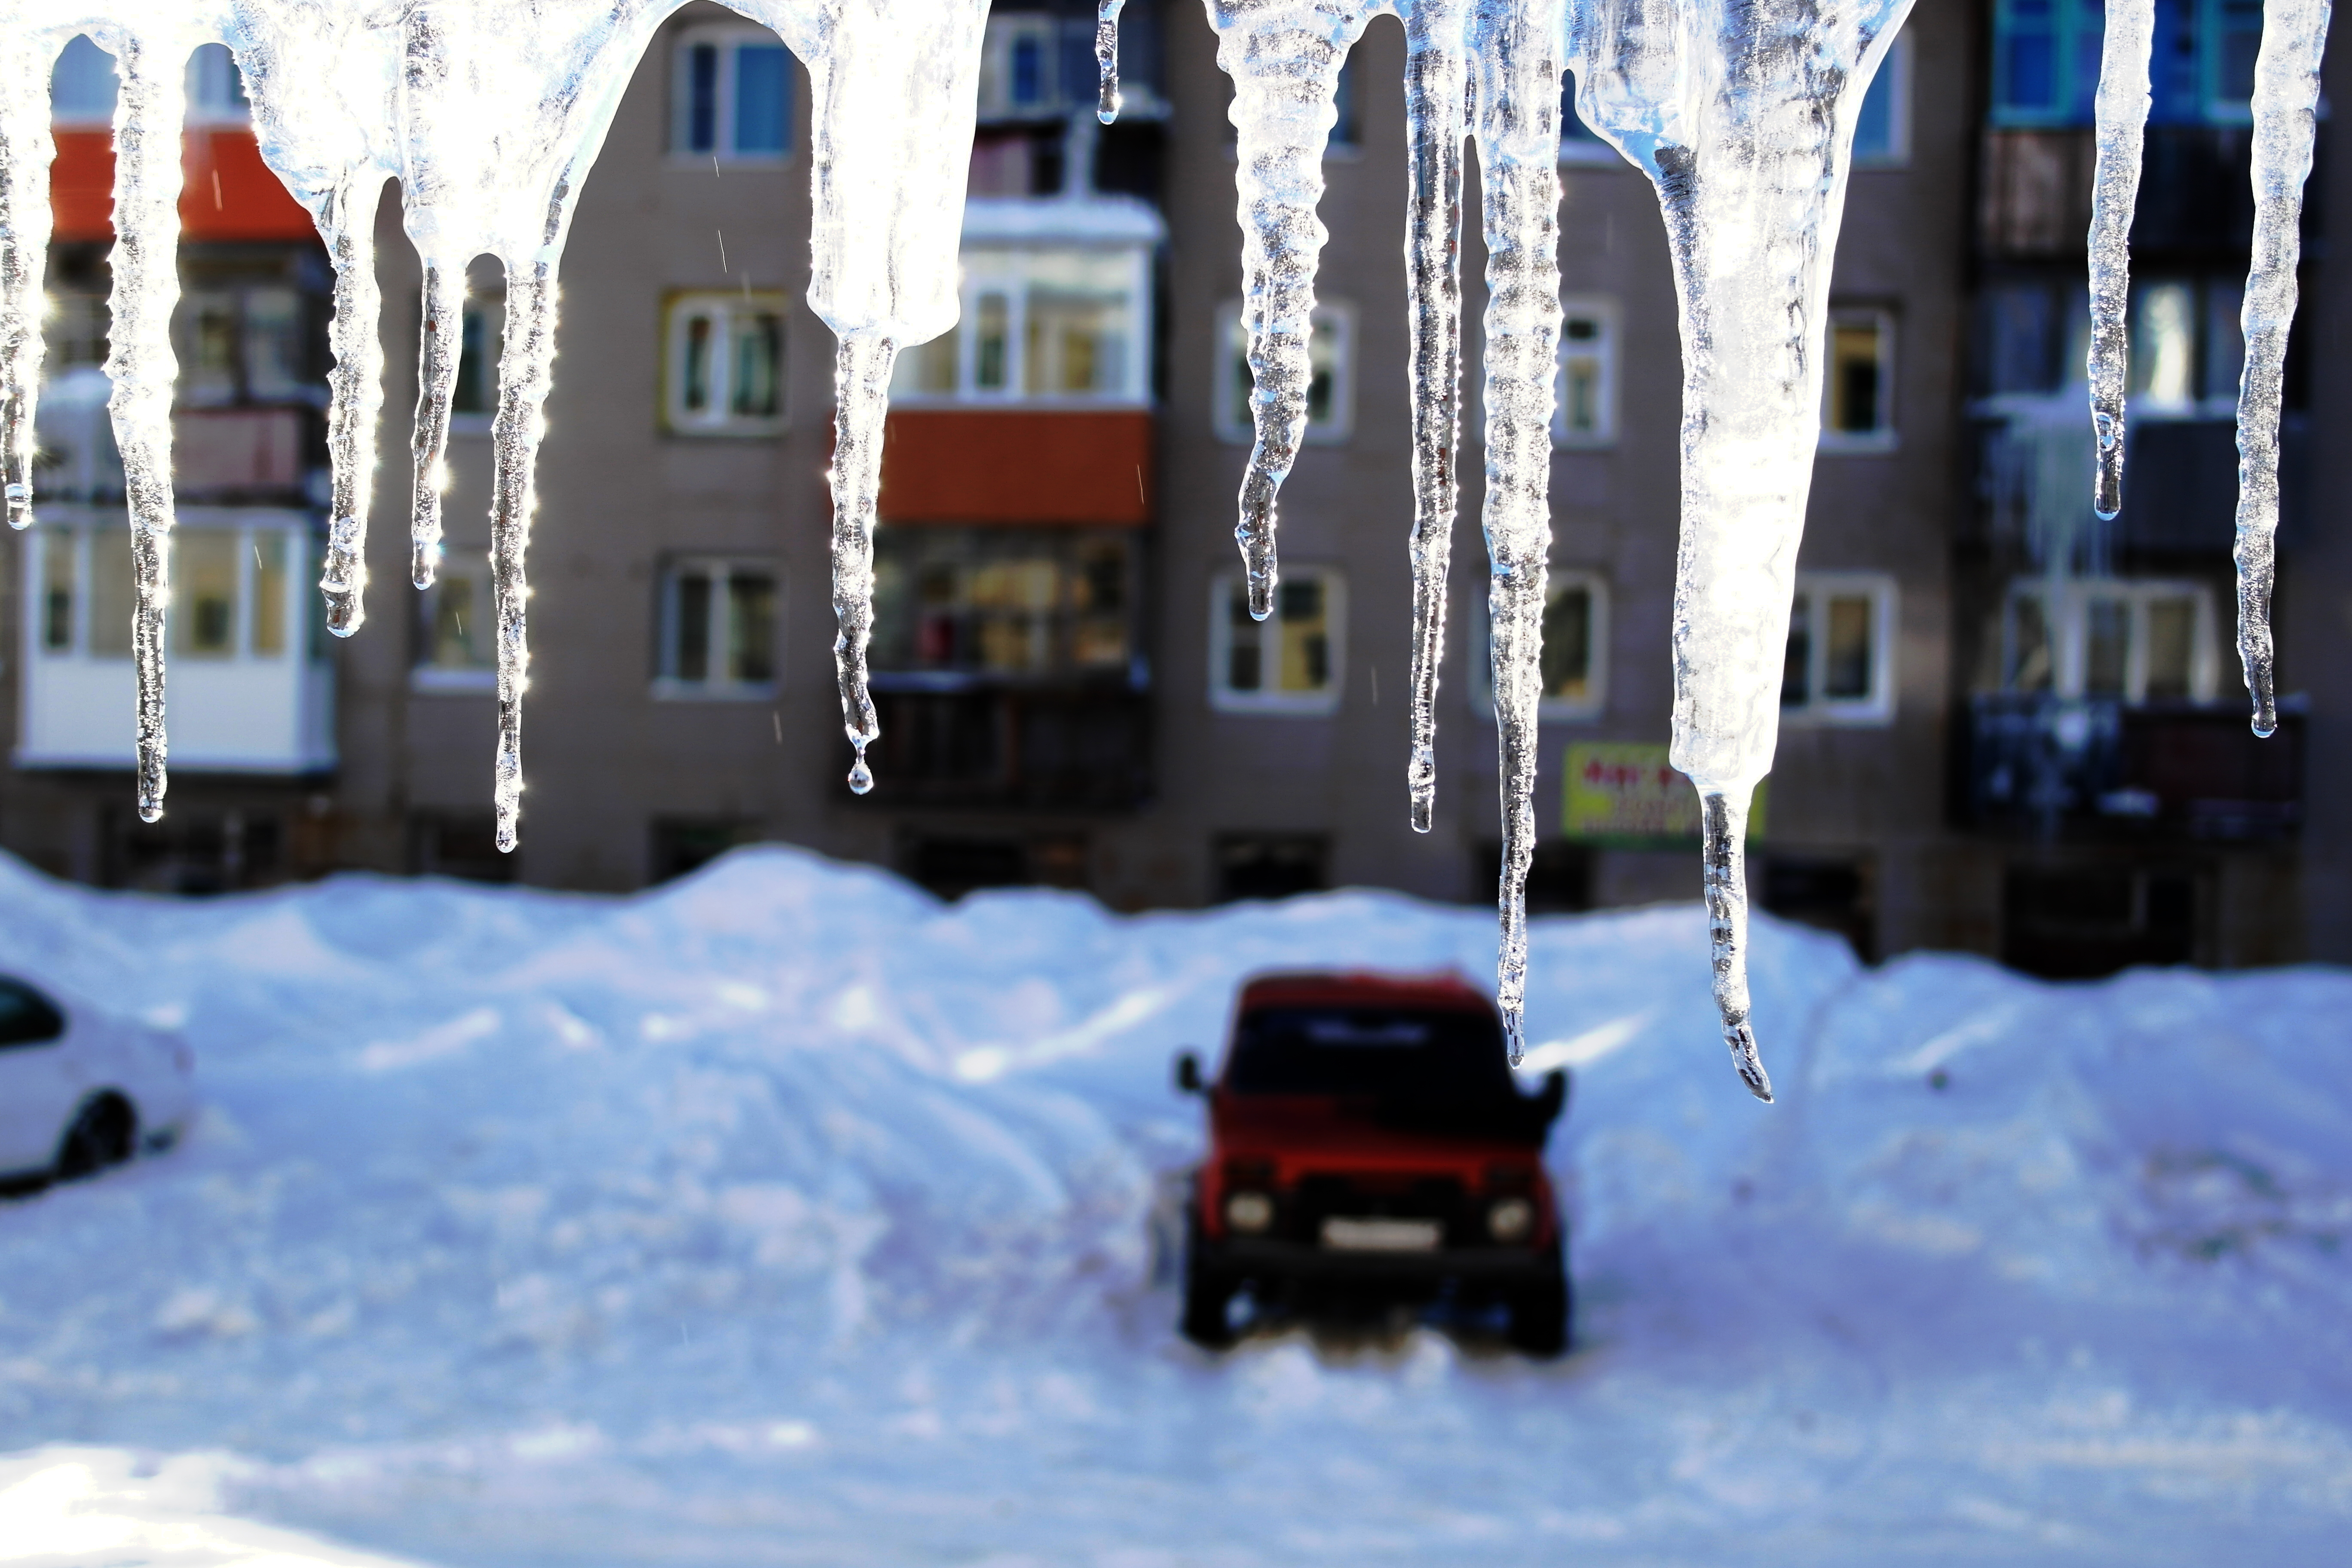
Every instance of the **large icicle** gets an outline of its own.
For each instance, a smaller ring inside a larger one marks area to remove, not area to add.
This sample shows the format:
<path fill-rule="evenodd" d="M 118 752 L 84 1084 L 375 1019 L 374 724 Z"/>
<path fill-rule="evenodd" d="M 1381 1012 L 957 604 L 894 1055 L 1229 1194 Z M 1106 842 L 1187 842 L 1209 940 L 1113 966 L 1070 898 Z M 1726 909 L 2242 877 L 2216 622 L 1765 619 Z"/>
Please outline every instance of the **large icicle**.
<path fill-rule="evenodd" d="M 1819 433 L 1825 302 L 1859 105 L 1911 0 L 1769 0 L 1736 8 L 1649 0 L 1604 0 L 1579 16 L 1575 39 L 1581 117 L 1648 172 L 1658 189 L 1675 270 L 1684 363 L 1681 532 L 1674 621 L 1673 764 L 1692 778 L 1704 804 L 1706 889 L 1713 931 L 1717 1001 L 1736 1068 L 1759 1099 L 1771 1098 L 1748 1018 L 1744 943 L 1747 912 L 1740 841 L 1752 787 L 1770 769 L 1795 565 Z"/>
<path fill-rule="evenodd" d="M 555 260 L 550 256 L 509 266 L 506 292 L 506 331 L 499 368 L 499 398 L 491 431 L 494 458 L 490 551 L 497 631 L 498 745 L 495 767 L 495 802 L 499 848 L 510 852 L 516 846 L 522 785 L 520 749 L 521 703 L 528 683 L 526 552 L 536 505 L 535 464 L 554 353 L 557 298 Z"/>
<path fill-rule="evenodd" d="M 1527 945 L 1525 881 L 1534 848 L 1541 646 L 1551 532 L 1549 499 L 1554 388 L 1560 316 L 1558 245 L 1559 112 L 1563 68 L 1559 0 L 1511 0 L 1481 5 L 1473 24 L 1472 77 L 1487 265 L 1484 384 L 1486 471 L 1483 524 L 1488 552 L 1493 688 L 1497 727 L 1504 852 L 1498 891 L 1500 934 L 1497 995 L 1514 1064 L 1521 1058 Z"/>
<path fill-rule="evenodd" d="M 43 286 L 51 222 L 49 173 L 55 152 L 50 132 L 49 76 L 58 49 L 55 37 L 16 21 L 0 20 L 0 484 L 8 526 L 21 531 L 32 521 L 35 415 L 43 356 Z"/>
<path fill-rule="evenodd" d="M 101 42 L 115 54 L 121 82 L 114 119 L 115 172 L 109 337 L 110 411 L 123 465 L 137 591 L 133 634 L 137 691 L 137 800 L 142 820 L 159 820 L 166 790 L 165 630 L 171 538 L 175 520 L 173 479 L 173 411 L 177 366 L 169 328 L 178 296 L 177 255 L 186 59 L 204 37 L 189 21 L 157 18 L 152 25 L 110 28 Z"/>
<path fill-rule="evenodd" d="M 395 110 L 401 33 L 392 26 L 369 26 L 365 13 L 300 0 L 237 0 L 235 12 L 237 58 L 247 85 L 258 147 L 266 163 L 310 215 L 327 247 L 335 276 L 327 432 L 332 481 L 321 584 L 330 631 L 349 637 L 364 620 L 365 540 L 383 399 L 379 288 L 375 274 L 374 226 L 383 185 L 399 169 Z"/>
<path fill-rule="evenodd" d="M 2150 105 L 2149 68 L 2156 0 L 2108 0 L 2095 105 L 2096 150 L 2088 242 L 2091 331 L 2087 365 L 2091 413 L 2098 447 L 2093 506 L 2102 519 L 2113 520 L 2121 510 L 2128 374 L 2129 240 L 2142 163 L 2145 127 Z"/>
<path fill-rule="evenodd" d="M 1467 0 L 1420 0 L 1406 18 L 1408 46 L 1405 87 L 1409 142 L 1406 256 L 1410 329 L 1409 363 L 1412 435 L 1413 517 L 1409 547 L 1413 591 L 1411 655 L 1408 781 L 1411 825 L 1416 833 L 1432 831 L 1435 789 L 1435 705 L 1444 646 L 1451 542 L 1458 506 L 1456 466 L 1460 403 L 1461 339 L 1460 230 L 1465 107 Z"/>
<path fill-rule="evenodd" d="M 1212 21 L 1220 35 L 1217 60 L 1234 82 L 1231 120 L 1236 130 L 1236 179 L 1243 268 L 1242 314 L 1253 381 L 1254 442 L 1240 491 L 1236 535 L 1244 559 L 1250 614 L 1262 621 L 1272 613 L 1276 581 L 1276 502 L 1279 489 L 1294 462 L 1307 426 L 1315 274 L 1328 233 L 1315 212 L 1323 192 L 1322 158 L 1336 116 L 1335 94 L 1341 63 L 1376 5 L 1343 0 L 1208 0 Z"/>
<path fill-rule="evenodd" d="M 2250 270 L 2241 314 L 2245 352 L 2241 386 L 2237 437 L 2241 458 L 2234 555 L 2238 572 L 2238 641 L 2257 735 L 2269 736 L 2276 728 L 2273 639 L 2270 620 L 2278 507 L 2278 440 L 2284 360 L 2297 301 L 2302 193 L 2312 166 L 2320 67 L 2331 10 L 2329 0 L 2267 0 L 2254 79 L 2252 181 L 2256 207 Z"/>
<path fill-rule="evenodd" d="M 977 73 L 988 0 L 730 0 L 736 9 L 777 29 L 807 68 L 811 84 L 813 206 L 811 307 L 839 338 L 834 489 L 833 593 L 837 616 L 836 662 L 845 731 L 856 752 L 849 784 L 861 795 L 873 784 L 864 752 L 879 733 L 866 682 L 865 650 L 872 617 L 872 552 L 889 373 L 897 352 L 940 335 L 958 321 L 961 220 L 976 110 Z"/>

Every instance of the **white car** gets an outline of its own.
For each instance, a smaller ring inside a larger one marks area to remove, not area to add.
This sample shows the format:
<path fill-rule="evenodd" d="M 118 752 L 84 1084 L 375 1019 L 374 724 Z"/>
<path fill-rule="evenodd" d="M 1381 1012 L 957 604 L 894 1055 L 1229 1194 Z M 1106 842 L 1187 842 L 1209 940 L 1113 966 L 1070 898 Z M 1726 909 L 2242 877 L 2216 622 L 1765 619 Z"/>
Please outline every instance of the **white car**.
<path fill-rule="evenodd" d="M 20 979 L 0 975 L 0 1184 L 17 1188 L 80 1176 L 128 1160 L 140 1151 L 166 1149 L 182 1132 L 194 1109 L 191 1052 L 183 1041 L 141 1024 L 114 1016 L 75 999 L 55 998 Z"/>

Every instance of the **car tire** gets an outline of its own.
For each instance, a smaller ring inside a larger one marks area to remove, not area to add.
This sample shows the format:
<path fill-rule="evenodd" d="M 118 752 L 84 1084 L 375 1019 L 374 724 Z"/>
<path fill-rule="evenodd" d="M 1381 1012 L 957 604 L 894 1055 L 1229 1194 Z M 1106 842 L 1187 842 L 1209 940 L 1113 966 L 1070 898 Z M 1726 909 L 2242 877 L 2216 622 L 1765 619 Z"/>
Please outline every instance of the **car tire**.
<path fill-rule="evenodd" d="M 1179 1331 L 1185 1338 L 1205 1349 L 1219 1350 L 1230 1347 L 1237 1338 L 1230 1321 L 1230 1306 L 1240 1282 L 1204 1262 L 1197 1237 L 1187 1249 L 1183 1279 L 1183 1304 Z"/>
<path fill-rule="evenodd" d="M 1513 1348 L 1532 1358 L 1549 1359 L 1564 1354 L 1569 1347 L 1571 1300 L 1564 1267 L 1556 1260 L 1544 1277 L 1515 1287 L 1507 1297 L 1508 1319 L 1506 1339 Z"/>
<path fill-rule="evenodd" d="M 108 1167 L 128 1162 L 135 1149 L 136 1118 L 130 1105 L 117 1094 L 105 1094 L 89 1100 L 81 1108 L 61 1141 L 55 1166 L 56 1179 L 68 1181 L 92 1176 Z"/>

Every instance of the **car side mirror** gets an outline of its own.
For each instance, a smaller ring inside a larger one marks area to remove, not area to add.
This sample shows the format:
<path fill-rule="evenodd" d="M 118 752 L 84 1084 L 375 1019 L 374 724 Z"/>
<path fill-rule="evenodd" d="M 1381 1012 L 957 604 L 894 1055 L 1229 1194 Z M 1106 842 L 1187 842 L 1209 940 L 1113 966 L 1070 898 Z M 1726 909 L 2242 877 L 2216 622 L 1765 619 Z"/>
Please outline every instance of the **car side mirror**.
<path fill-rule="evenodd" d="M 1570 1086 L 1570 1075 L 1565 1068 L 1554 1068 L 1545 1074 L 1537 1100 L 1547 1126 L 1558 1119 L 1566 1108 Z"/>
<path fill-rule="evenodd" d="M 1195 1094 L 1202 1092 L 1203 1085 L 1200 1061 L 1195 1053 L 1188 1050 L 1178 1053 L 1175 1063 L 1175 1085 L 1181 1093 Z"/>

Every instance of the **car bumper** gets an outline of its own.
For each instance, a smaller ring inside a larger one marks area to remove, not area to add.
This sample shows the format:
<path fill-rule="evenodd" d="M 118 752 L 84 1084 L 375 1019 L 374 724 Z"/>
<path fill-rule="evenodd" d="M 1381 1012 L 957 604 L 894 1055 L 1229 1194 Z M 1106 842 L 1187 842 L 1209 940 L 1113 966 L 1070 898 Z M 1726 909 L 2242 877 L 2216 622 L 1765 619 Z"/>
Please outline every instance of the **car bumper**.
<path fill-rule="evenodd" d="M 1507 1281 L 1559 1278 L 1561 1264 L 1558 1248 L 1491 1247 L 1410 1250 L 1339 1248 L 1280 1239 L 1230 1237 L 1222 1241 L 1198 1241 L 1201 1262 L 1215 1270 L 1239 1277 L 1330 1279 L 1448 1279 Z"/>

